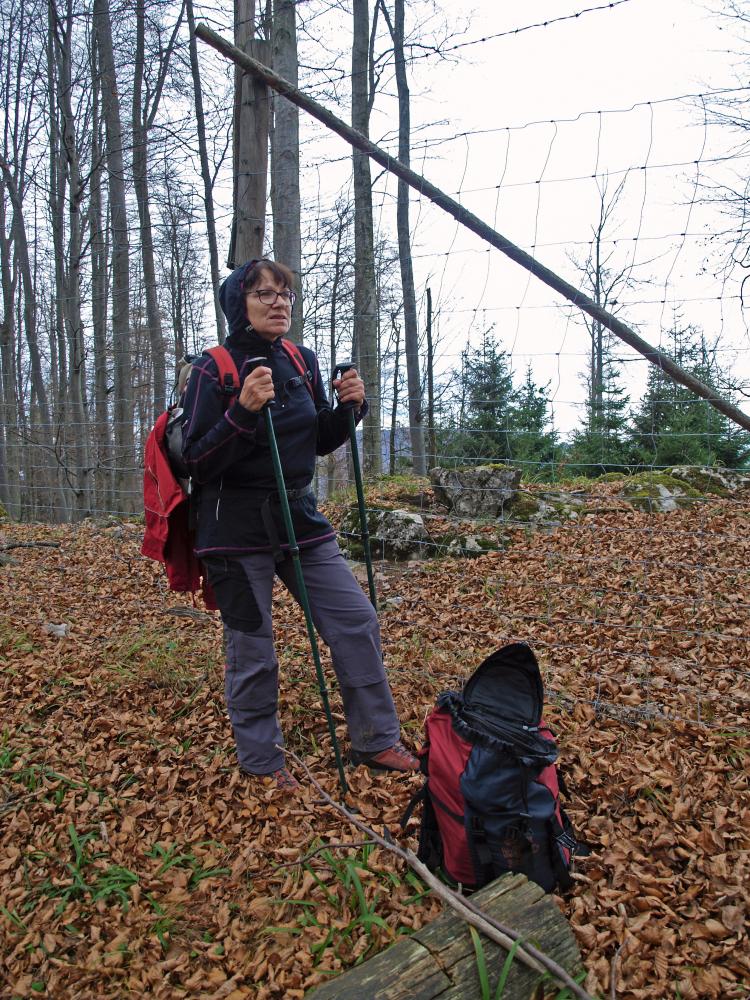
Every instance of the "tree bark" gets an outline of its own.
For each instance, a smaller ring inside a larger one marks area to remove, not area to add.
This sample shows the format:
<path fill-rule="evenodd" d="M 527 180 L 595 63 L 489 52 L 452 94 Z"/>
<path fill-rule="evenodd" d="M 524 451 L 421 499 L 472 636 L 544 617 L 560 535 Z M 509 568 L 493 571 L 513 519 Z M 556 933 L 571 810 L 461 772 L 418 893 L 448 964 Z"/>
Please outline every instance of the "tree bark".
<path fill-rule="evenodd" d="M 224 316 L 219 301 L 219 286 L 221 279 L 219 267 L 218 247 L 213 197 L 213 181 L 209 163 L 202 89 L 195 31 L 195 20 L 192 0 L 186 0 L 186 9 L 189 28 L 189 53 L 194 95 L 196 126 L 206 223 L 213 301 L 218 343 L 224 343 L 226 328 Z"/>
<path fill-rule="evenodd" d="M 309 1000 L 355 1000 L 375 996 L 382 1000 L 395 1000 L 406 997 L 416 1000 L 437 1000 L 441 998 L 479 1000 L 483 995 L 479 977 L 476 953 L 468 927 L 455 912 L 449 910 L 413 934 L 399 939 L 386 950 L 311 991 Z M 547 956 L 572 974 L 581 968 L 580 954 L 573 931 L 551 897 L 538 886 L 521 875 L 508 874 L 492 882 L 470 898 L 487 916 L 520 932 L 525 940 L 534 940 Z M 508 1000 L 528 1000 L 539 995 L 540 985 L 549 978 L 523 964 L 517 959 L 510 964 L 503 995 Z M 508 952 L 483 936 L 482 944 L 493 997 Z"/>
<path fill-rule="evenodd" d="M 31 385 L 32 389 L 30 431 L 38 446 L 50 445 L 53 440 L 53 429 L 47 391 L 42 369 L 37 333 L 36 299 L 22 204 L 13 172 L 6 159 L 0 155 L 0 167 L 5 179 L 5 184 L 13 211 L 11 231 L 21 278 L 23 293 L 23 309 L 24 331 L 29 352 Z M 32 463 L 42 465 L 42 473 L 48 473 L 49 481 L 39 484 L 51 490 L 46 507 L 63 507 L 63 498 L 56 486 L 56 471 L 45 457 L 41 462 Z M 34 419 L 33 411 L 36 406 L 39 419 Z M 41 453 L 46 456 L 50 453 L 45 450 Z"/>
<path fill-rule="evenodd" d="M 93 9 L 94 28 L 99 55 L 102 86 L 102 102 L 104 121 L 112 245 L 112 334 L 114 361 L 113 369 L 115 472 L 116 505 L 122 512 L 130 512 L 136 507 L 132 499 L 137 493 L 133 424 L 133 389 L 131 379 L 131 357 L 128 223 L 123 160 L 123 132 L 121 124 L 120 105 L 113 53 L 109 0 L 94 0 Z"/>
<path fill-rule="evenodd" d="M 269 91 L 263 82 L 250 75 L 244 74 L 238 69 L 235 73 L 234 154 L 234 210 L 232 234 L 228 264 L 231 269 L 249 260 L 263 256 L 267 189 L 269 117 Z M 235 0 L 235 43 L 240 50 L 267 63 L 269 58 L 268 43 L 254 39 L 255 17 L 255 0 Z"/>
<path fill-rule="evenodd" d="M 396 440 L 397 424 L 400 357 L 400 326 L 396 323 L 395 314 L 391 320 L 392 329 L 395 335 L 394 358 L 391 416 L 389 439 L 389 475 L 395 475 L 396 469 Z"/>
<path fill-rule="evenodd" d="M 409 213 L 409 185 L 399 178 L 397 188 L 397 232 L 404 312 L 404 346 L 407 372 L 409 425 L 413 467 L 416 474 L 422 476 L 426 474 L 423 421 L 422 390 L 419 357 L 419 338 L 416 299 L 412 261 Z M 404 49 L 405 17 L 404 0 L 394 0 L 394 17 L 391 23 L 385 0 L 381 0 L 381 7 L 387 22 L 393 43 L 399 118 L 399 161 L 409 167 L 410 163 L 410 96 L 407 77 Z"/>
<path fill-rule="evenodd" d="M 3 316 L 0 322 L 0 369 L 2 376 L 0 383 L 0 499 L 11 518 L 21 519 L 20 492 L 20 453 L 18 433 L 18 422 L 19 408 L 17 372 L 15 362 L 15 317 L 14 302 L 16 286 L 11 269 L 11 242 L 6 236 L 6 200 L 4 191 L 0 191 L 0 284 L 2 292 Z"/>
<path fill-rule="evenodd" d="M 100 103 L 101 97 L 96 46 L 92 44 L 90 54 L 92 86 L 92 108 L 90 194 L 88 219 L 91 254 L 91 305 L 93 340 L 93 402 L 94 424 L 93 440 L 94 456 L 93 462 L 97 471 L 95 485 L 95 504 L 97 510 L 112 510 L 114 480 L 112 466 L 111 441 L 108 401 L 107 313 L 108 291 L 107 267 L 108 249 L 103 220 L 102 191 L 102 157 Z"/>
<path fill-rule="evenodd" d="M 371 177 L 369 157 L 359 149 L 353 148 L 353 177 L 355 201 L 355 297 L 354 335 L 360 376 L 365 384 L 369 410 L 363 421 L 363 468 L 366 474 L 379 474 L 382 468 L 381 439 L 381 398 L 376 313 L 376 291 Z M 369 77 L 370 54 L 369 50 L 370 24 L 368 0 L 353 0 L 352 95 L 352 127 L 366 137 L 369 133 L 370 98 Z"/>
<path fill-rule="evenodd" d="M 81 303 L 81 270 L 83 235 L 81 209 L 84 187 L 81 177 L 79 154 L 72 103 L 72 39 L 74 16 L 72 0 L 67 0 L 65 18 L 61 22 L 52 0 L 49 9 L 56 22 L 52 27 L 60 122 L 61 153 L 64 159 L 68 196 L 68 234 L 67 247 L 60 256 L 59 295 L 62 299 L 62 311 L 67 343 L 67 403 L 70 419 L 66 435 L 65 473 L 73 495 L 73 515 L 79 519 L 91 512 L 89 433 L 86 400 L 86 378 L 84 332 Z"/>
<path fill-rule="evenodd" d="M 299 155 L 299 114 L 296 106 L 279 95 L 273 95 L 273 127 L 271 133 L 271 201 L 273 217 L 273 239 L 275 259 L 287 265 L 294 273 L 295 289 L 298 297 L 293 310 L 289 337 L 299 344 L 303 339 L 303 311 L 301 273 L 301 233 Z M 298 68 L 296 26 L 296 6 L 293 0 L 273 0 L 272 46 L 274 70 L 297 86 Z"/>
<path fill-rule="evenodd" d="M 153 419 L 166 408 L 166 359 L 157 292 L 152 221 L 151 220 L 148 169 L 148 129 L 142 91 L 145 59 L 146 14 L 145 0 L 135 0 L 135 20 L 136 28 L 132 104 L 132 133 L 133 139 L 132 160 L 133 182 L 139 218 L 140 251 L 143 269 L 143 285 L 145 297 L 147 334 L 151 358 L 151 374 L 153 409 Z"/>
<path fill-rule="evenodd" d="M 428 457 L 427 466 L 431 467 L 437 464 L 437 452 L 435 420 L 434 375 L 434 355 L 432 321 L 432 296 L 431 289 L 427 288 L 426 292 L 427 304 L 427 322 L 426 326 L 427 348 L 427 380 L 428 402 Z"/>
<path fill-rule="evenodd" d="M 342 246 L 345 224 L 344 219 L 340 214 L 336 240 L 336 245 L 330 307 L 330 371 L 333 372 L 338 362 L 337 355 L 338 338 L 336 332 L 338 299 L 342 270 Z M 327 477 L 327 496 L 329 499 L 336 489 L 337 456 L 335 451 L 328 456 Z"/>

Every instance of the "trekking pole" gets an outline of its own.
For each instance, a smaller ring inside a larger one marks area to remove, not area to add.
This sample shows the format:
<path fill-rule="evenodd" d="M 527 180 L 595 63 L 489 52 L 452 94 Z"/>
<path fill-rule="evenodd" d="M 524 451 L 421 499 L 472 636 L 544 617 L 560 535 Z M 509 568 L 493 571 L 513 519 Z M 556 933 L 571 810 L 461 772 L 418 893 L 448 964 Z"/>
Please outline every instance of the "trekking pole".
<path fill-rule="evenodd" d="M 300 555 L 293 526 L 285 484 L 269 402 L 264 405 L 263 410 L 267 434 L 283 518 L 294 568 L 300 603 L 303 609 L 318 685 L 326 716 L 333 747 L 342 795 L 347 796 L 348 788 L 330 706 L 327 687 L 323 671 L 305 582 L 303 576 Z M 255 357 L 248 362 L 250 371 L 262 365 L 267 366 L 268 362 L 265 357 Z"/>
<path fill-rule="evenodd" d="M 348 410 L 349 426 L 349 433 L 356 488 L 362 542 L 367 572 L 369 592 L 372 605 L 377 612 L 377 598 L 374 579 L 371 555 L 369 528 L 368 528 L 363 486 L 356 435 L 356 427 L 353 403 L 346 403 L 344 407 Z M 334 380 L 339 374 L 343 375 L 355 366 L 352 362 L 344 362 L 336 365 L 333 375 Z"/>

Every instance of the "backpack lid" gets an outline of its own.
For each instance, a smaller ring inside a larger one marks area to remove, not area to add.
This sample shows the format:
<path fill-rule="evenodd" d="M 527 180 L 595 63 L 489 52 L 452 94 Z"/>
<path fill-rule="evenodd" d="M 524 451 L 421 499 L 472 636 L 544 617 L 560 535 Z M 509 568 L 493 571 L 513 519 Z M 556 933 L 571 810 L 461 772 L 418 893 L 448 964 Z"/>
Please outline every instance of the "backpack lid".
<path fill-rule="evenodd" d="M 464 685 L 462 696 L 464 713 L 481 716 L 491 723 L 516 725 L 533 730 L 539 726 L 543 714 L 544 691 L 538 663 L 532 649 L 525 643 L 514 643 L 502 647 L 486 658 Z"/>
<path fill-rule="evenodd" d="M 526 766 L 537 768 L 555 762 L 558 753 L 556 744 L 538 731 L 542 716 L 544 691 L 537 661 L 531 649 L 524 642 L 503 646 L 484 661 L 466 683 L 462 693 L 445 692 L 438 698 L 438 707 L 450 712 L 454 728 L 460 737 L 496 752 L 510 755 Z"/>

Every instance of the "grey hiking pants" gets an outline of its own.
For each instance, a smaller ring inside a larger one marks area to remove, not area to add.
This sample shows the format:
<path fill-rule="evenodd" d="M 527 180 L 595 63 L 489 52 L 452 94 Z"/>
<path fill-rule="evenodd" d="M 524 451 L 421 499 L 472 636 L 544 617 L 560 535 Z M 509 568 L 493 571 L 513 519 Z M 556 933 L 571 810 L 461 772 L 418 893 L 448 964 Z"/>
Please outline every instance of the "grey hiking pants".
<path fill-rule="evenodd" d="M 284 742 L 277 714 L 278 698 L 278 663 L 274 647 L 272 616 L 272 590 L 276 573 L 299 603 L 293 560 L 288 556 L 276 565 L 271 553 L 258 553 L 234 558 L 212 557 L 204 562 L 223 619 L 226 648 L 225 695 L 241 769 L 252 774 L 267 774 L 284 766 L 284 756 L 276 747 Z M 399 723 L 382 661 L 379 628 L 375 611 L 351 572 L 334 539 L 300 550 L 302 570 L 313 620 L 318 634 L 330 649 L 333 667 L 337 676 L 352 746 L 355 751 L 375 753 L 392 745 L 399 739 Z M 315 682 L 314 665 L 309 650 L 304 668 Z"/>

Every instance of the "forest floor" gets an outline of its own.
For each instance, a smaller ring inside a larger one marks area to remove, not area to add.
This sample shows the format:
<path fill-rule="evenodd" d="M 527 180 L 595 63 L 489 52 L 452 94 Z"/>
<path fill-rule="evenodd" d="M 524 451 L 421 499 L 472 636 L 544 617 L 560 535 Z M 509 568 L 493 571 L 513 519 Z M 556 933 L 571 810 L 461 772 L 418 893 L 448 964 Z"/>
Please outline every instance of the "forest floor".
<path fill-rule="evenodd" d="M 223 702 L 220 622 L 166 589 L 162 568 L 139 555 L 142 528 L 138 523 L 89 520 L 76 527 L 5 522 L 0 532 L 0 997 L 28 997 L 301 998 L 309 988 L 434 918 L 442 908 L 392 856 L 371 847 L 307 784 L 292 798 L 238 772 Z M 509 549 L 472 560 L 447 559 L 377 567 L 385 657 L 406 740 L 417 746 L 425 717 L 441 689 L 457 688 L 486 655 L 505 641 L 528 640 L 543 666 L 548 702 L 546 716 L 558 738 L 573 826 L 594 852 L 578 863 L 573 893 L 557 900 L 578 938 L 593 996 L 621 998 L 738 998 L 750 995 L 750 951 L 746 921 L 750 866 L 749 633 L 750 499 L 717 500 L 659 516 L 617 509 L 604 484 L 589 514 L 554 531 L 518 530 Z M 282 680 L 280 710 L 287 741 L 333 797 L 338 795 L 337 776 L 299 610 L 279 593 L 277 623 Z M 363 820 L 394 832 L 420 777 L 375 776 L 362 767 L 346 772 Z M 342 745 L 347 739 L 335 689 L 332 698 Z M 415 847 L 415 821 L 404 841 Z"/>

